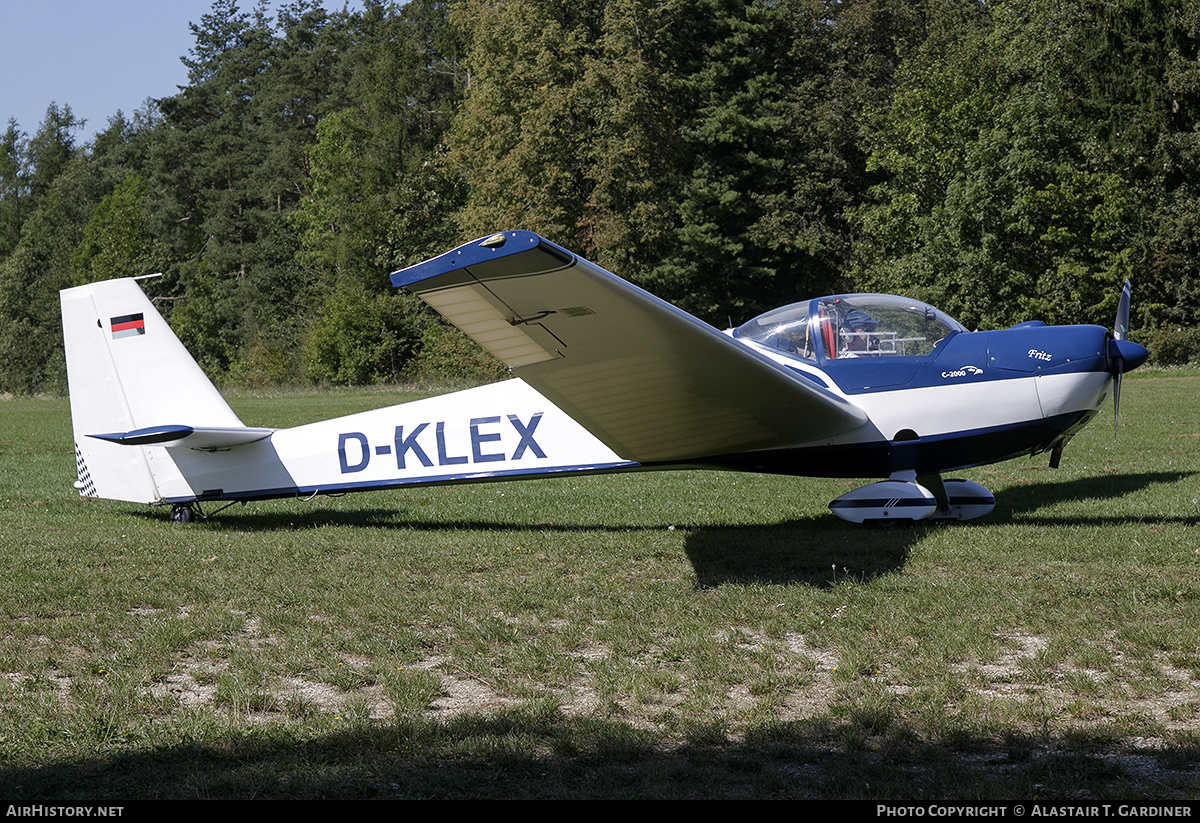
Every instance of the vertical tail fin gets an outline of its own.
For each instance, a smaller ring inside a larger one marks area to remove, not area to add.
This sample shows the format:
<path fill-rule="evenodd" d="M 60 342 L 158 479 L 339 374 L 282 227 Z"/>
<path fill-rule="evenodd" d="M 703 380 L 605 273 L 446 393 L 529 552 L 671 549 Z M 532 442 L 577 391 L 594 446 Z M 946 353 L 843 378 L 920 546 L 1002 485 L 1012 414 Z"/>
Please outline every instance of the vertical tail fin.
<path fill-rule="evenodd" d="M 60 292 L 67 370 L 80 492 L 82 496 L 152 503 L 162 498 L 154 476 L 154 447 L 124 444 L 98 439 L 96 435 L 183 424 L 196 426 L 241 428 L 242 424 L 133 279 L 119 279 L 85 285 Z"/>

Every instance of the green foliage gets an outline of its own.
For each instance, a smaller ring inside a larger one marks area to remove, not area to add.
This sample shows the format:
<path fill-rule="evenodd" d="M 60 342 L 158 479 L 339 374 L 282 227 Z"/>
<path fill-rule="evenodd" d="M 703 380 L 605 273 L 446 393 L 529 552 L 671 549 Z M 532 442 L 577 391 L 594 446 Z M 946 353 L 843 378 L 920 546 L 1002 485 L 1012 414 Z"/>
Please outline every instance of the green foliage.
<path fill-rule="evenodd" d="M 396 381 L 419 345 L 424 318 L 417 297 L 397 293 L 373 294 L 349 281 L 345 281 L 326 298 L 320 315 L 309 325 L 302 352 L 304 376 L 311 381 L 339 384 L 365 384 Z"/>
<path fill-rule="evenodd" d="M 438 118 L 413 117 L 392 99 L 398 93 L 390 89 L 387 98 L 366 109 L 347 109 L 328 116 L 318 126 L 316 143 L 307 149 L 311 172 L 308 182 L 309 195 L 290 216 L 301 238 L 300 262 L 328 283 L 347 277 L 373 292 L 390 288 L 381 273 L 444 251 L 456 237 L 449 215 L 458 202 L 458 185 L 437 168 L 436 152 L 441 132 Z M 394 57 L 385 53 L 370 68 L 370 72 L 388 76 L 394 68 Z M 417 58 L 414 52 L 405 56 L 411 62 Z M 406 74 L 416 74 L 411 64 Z"/>
<path fill-rule="evenodd" d="M 35 201 L 46 194 L 57 177 L 67 168 L 75 151 L 74 133 L 85 124 L 74 117 L 69 106 L 65 105 L 60 108 L 57 104 L 51 103 L 37 131 L 26 146 L 30 194 Z"/>
<path fill-rule="evenodd" d="M 471 84 L 449 136 L 449 164 L 468 184 L 468 202 L 458 216 L 465 235 L 479 235 L 510 226 L 528 227 L 581 252 L 702 317 L 723 322 L 730 313 L 741 317 L 779 302 L 780 294 L 796 297 L 827 289 L 838 279 L 839 257 L 846 241 L 842 209 L 853 196 L 855 91 L 863 89 L 840 70 L 828 15 L 840 12 L 818 2 L 749 3 L 726 0 L 668 4 L 638 0 L 587 3 L 539 2 L 499 6 L 471 0 L 458 7 L 458 22 L 470 32 Z"/>
<path fill-rule="evenodd" d="M 500 5 L 468 0 L 455 6 L 455 20 L 471 37 L 469 54 L 470 88 L 455 119 L 450 142 L 449 166 L 468 182 L 468 203 L 458 218 L 464 234 L 476 236 L 511 227 L 529 228 L 557 241 L 570 243 L 579 237 L 592 184 L 587 174 L 596 105 L 585 82 L 589 65 L 596 56 L 605 3 L 552 0 Z"/>
<path fill-rule="evenodd" d="M 65 370 L 60 327 L 58 290 L 72 286 L 72 254 L 82 238 L 83 229 L 104 187 L 97 170 L 81 156 L 75 156 L 57 175 L 22 228 L 21 240 L 11 255 L 0 263 L 0 390 L 20 394 L 65 390 Z"/>
<path fill-rule="evenodd" d="M 509 376 L 508 370 L 502 363 L 459 330 L 434 317 L 428 317 L 422 334 L 419 355 L 406 370 L 405 377 L 423 384 L 440 385 L 475 385 L 499 381 Z"/>
<path fill-rule="evenodd" d="M 1150 352 L 1150 362 L 1155 365 L 1166 366 L 1176 366 L 1192 364 L 1200 364 L 1200 327 L 1182 327 L 1162 326 L 1151 333 L 1145 343 Z"/>
<path fill-rule="evenodd" d="M 29 198 L 28 182 L 25 164 L 26 141 L 25 136 L 14 119 L 10 119 L 3 135 L 0 139 L 0 260 L 6 258 L 17 245 Z"/>
<path fill-rule="evenodd" d="M 350 21 L 348 15 L 331 15 L 312 2 L 289 4 L 273 22 L 260 6 L 252 13 L 241 13 L 234 2 L 221 1 L 192 28 L 197 42 L 187 63 L 191 83 L 176 96 L 159 101 L 164 118 L 152 151 L 151 174 L 147 180 L 163 241 L 171 248 L 183 277 L 176 281 L 184 289 L 180 330 L 208 368 L 219 371 L 244 361 L 250 348 L 266 340 L 295 339 L 291 326 L 304 311 L 311 278 L 295 264 L 299 241 L 286 217 L 299 201 L 308 169 L 304 147 L 315 139 L 315 128 L 321 117 L 338 106 L 344 89 L 339 68 Z M 219 333 L 217 340 L 204 340 L 207 328 Z"/>
<path fill-rule="evenodd" d="M 933 302 L 972 326 L 1001 326 L 1023 319 L 1110 324 L 1121 280 L 1134 281 L 1134 328 L 1200 327 L 1200 6 L 1175 0 L 843 0 L 586 0 L 365 2 L 360 10 L 328 11 L 314 0 L 291 1 L 272 18 L 263 3 L 245 11 L 233 0 L 219 0 L 194 25 L 187 86 L 127 118 L 118 112 L 88 146 L 75 144 L 80 125 L 69 106 L 52 104 L 32 137 L 10 120 L 0 149 L 0 390 L 37 391 L 62 374 L 55 292 L 65 284 L 163 270 L 154 290 L 184 340 L 214 377 L 249 384 L 312 377 L 342 382 L 398 373 L 488 373 L 492 362 L 438 324 L 405 320 L 362 296 L 389 294 L 386 273 L 498 229 L 531 228 L 715 324 L 820 293 L 860 290 L 900 292 Z M 347 301 L 399 336 L 372 355 L 334 351 L 332 317 L 350 318 Z"/>
<path fill-rule="evenodd" d="M 153 247 L 145 201 L 146 191 L 144 179 L 132 172 L 97 204 L 84 231 L 83 240 L 72 255 L 74 285 L 148 273 L 144 270 L 150 261 Z"/>
<path fill-rule="evenodd" d="M 1046 321 L 1110 323 L 1119 284 L 1127 277 L 1134 281 L 1142 324 L 1156 324 L 1166 317 L 1190 323 L 1198 306 L 1184 236 L 1192 227 L 1190 183 L 1181 169 L 1193 167 L 1193 149 L 1177 130 L 1192 130 L 1194 116 L 1195 37 L 1195 11 L 1167 13 L 1154 2 L 1076 3 L 1041 1 L 997 4 L 984 22 L 961 32 L 943 48 L 908 61 L 894 103 L 883 111 L 873 141 L 872 167 L 885 176 L 871 191 L 872 200 L 852 213 L 869 242 L 859 247 L 858 276 L 874 287 L 911 293 L 937 303 L 970 325 L 1002 325 L 1035 317 Z"/>
<path fill-rule="evenodd" d="M 250 340 L 238 347 L 224 372 L 217 372 L 217 376 L 227 385 L 256 388 L 284 385 L 295 385 L 303 380 L 301 341 L 307 329 L 302 318 L 294 318 L 289 322 L 275 323 L 267 329 L 261 324 Z"/>
<path fill-rule="evenodd" d="M 236 360 L 242 345 L 243 312 L 248 308 L 235 292 L 236 283 L 213 276 L 198 264 L 182 268 L 179 272 L 183 295 L 171 308 L 169 320 L 173 330 L 201 366 L 215 379 Z"/>
<path fill-rule="evenodd" d="M 993 29 L 966 30 L 944 55 L 912 67 L 877 133 L 872 167 L 888 174 L 871 192 L 874 202 L 853 212 L 873 243 L 862 250 L 863 273 L 877 289 L 920 295 L 974 326 L 1002 326 L 1030 318 L 1053 323 L 1110 321 L 1117 287 L 1130 274 L 1126 187 L 1120 176 L 1089 171 L 1078 140 L 1078 126 L 1066 120 L 1042 77 L 1033 82 L 1013 72 L 1005 52 L 1023 46 Z"/>

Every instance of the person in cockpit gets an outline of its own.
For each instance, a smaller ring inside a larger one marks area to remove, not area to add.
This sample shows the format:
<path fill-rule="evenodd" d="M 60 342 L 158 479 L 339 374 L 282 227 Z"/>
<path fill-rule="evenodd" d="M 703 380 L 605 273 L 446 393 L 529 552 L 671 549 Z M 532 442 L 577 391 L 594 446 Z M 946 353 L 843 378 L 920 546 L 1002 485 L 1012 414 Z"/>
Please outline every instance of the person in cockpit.
<path fill-rule="evenodd" d="M 872 334 L 877 328 L 877 322 L 862 310 L 854 309 L 847 313 L 843 319 L 841 331 L 842 347 L 839 357 L 856 357 L 871 354 L 878 348 L 878 343 L 872 339 Z"/>

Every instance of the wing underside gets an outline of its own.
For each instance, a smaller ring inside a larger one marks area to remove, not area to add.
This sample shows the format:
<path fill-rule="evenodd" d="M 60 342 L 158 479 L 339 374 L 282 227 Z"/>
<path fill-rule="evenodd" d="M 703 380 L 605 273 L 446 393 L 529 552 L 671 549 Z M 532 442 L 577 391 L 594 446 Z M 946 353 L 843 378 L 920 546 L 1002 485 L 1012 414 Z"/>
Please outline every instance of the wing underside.
<path fill-rule="evenodd" d="M 391 275 L 394 286 L 409 288 L 622 457 L 642 463 L 675 462 L 729 453 L 784 448 L 828 440 L 863 428 L 868 419 L 859 408 L 803 379 L 701 321 L 587 261 L 531 233 L 518 230 L 488 237 Z"/>

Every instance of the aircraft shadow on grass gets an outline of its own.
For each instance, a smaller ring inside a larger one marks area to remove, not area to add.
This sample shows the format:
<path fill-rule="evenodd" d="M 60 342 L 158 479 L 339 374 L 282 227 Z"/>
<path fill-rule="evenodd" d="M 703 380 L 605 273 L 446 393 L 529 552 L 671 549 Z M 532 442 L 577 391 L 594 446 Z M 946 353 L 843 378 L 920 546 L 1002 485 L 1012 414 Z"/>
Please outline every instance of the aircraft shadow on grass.
<path fill-rule="evenodd" d="M 850 578 L 865 582 L 901 570 L 914 543 L 937 528 L 983 528 L 1000 524 L 1114 526 L 1129 522 L 1129 516 L 1108 514 L 1104 501 L 1140 492 L 1153 485 L 1178 483 L 1196 472 L 1149 472 L 1014 485 L 997 493 L 995 513 L 980 522 L 935 521 L 901 524 L 891 528 L 852 528 L 831 514 L 759 525 L 691 527 L 683 547 L 696 572 L 697 585 L 704 589 L 726 583 L 801 584 L 826 588 Z M 663 526 L 623 522 L 565 524 L 553 522 L 553 504 L 547 503 L 537 522 L 511 523 L 479 519 L 437 519 L 408 516 L 404 507 L 260 512 L 235 507 L 207 521 L 211 528 L 241 532 L 302 530 L 330 526 L 401 529 L 424 531 L 475 531 L 503 533 L 530 531 L 558 533 L 662 531 Z M 1095 516 L 1050 513 L 1052 506 L 1079 500 L 1096 500 Z M 1200 525 L 1200 518 L 1194 510 L 1187 515 L 1143 517 L 1147 522 Z M 150 520 L 161 519 L 153 510 L 137 510 L 130 514 Z"/>
<path fill-rule="evenodd" d="M 1117 525 L 1135 519 L 1125 515 L 1101 514 L 1109 510 L 1102 502 L 1132 494 L 1158 484 L 1173 484 L 1194 476 L 1197 472 L 1178 471 L 1081 477 L 1067 482 L 1028 483 L 1012 486 L 997 496 L 996 514 L 1002 519 L 1010 517 L 1019 519 L 1021 523 L 1092 525 Z M 1095 516 L 1082 517 L 1070 515 L 1055 516 L 1048 511 L 1050 506 L 1080 500 L 1093 500 L 1097 503 Z M 1191 514 L 1165 517 L 1153 515 L 1138 519 L 1163 523 L 1198 524 L 1200 520 L 1194 508 Z"/>
<path fill-rule="evenodd" d="M 939 521 L 901 524 L 891 528 L 849 529 L 832 517 L 785 522 L 757 527 L 722 527 L 694 530 L 685 546 L 701 586 L 716 586 L 725 583 L 805 584 L 825 588 L 850 578 L 866 581 L 901 570 L 914 543 L 938 528 L 980 529 L 999 524 L 1117 526 L 1131 521 L 1129 516 L 1103 514 L 1109 510 L 1104 501 L 1140 492 L 1151 485 L 1176 483 L 1197 473 L 1189 472 L 1154 472 L 1137 474 L 1079 478 L 1071 481 L 1022 484 L 996 493 L 996 508 L 991 516 L 981 521 L 959 522 Z M 1058 503 L 1095 499 L 1096 516 L 1054 515 L 1048 509 Z M 1194 508 L 1190 514 L 1166 517 L 1152 516 L 1143 519 L 1147 522 L 1198 525 L 1200 520 Z"/>

